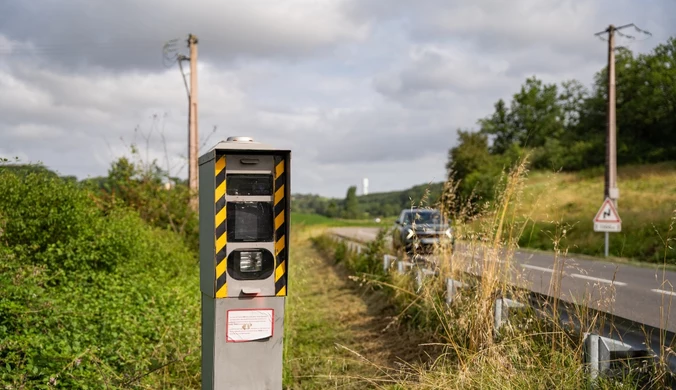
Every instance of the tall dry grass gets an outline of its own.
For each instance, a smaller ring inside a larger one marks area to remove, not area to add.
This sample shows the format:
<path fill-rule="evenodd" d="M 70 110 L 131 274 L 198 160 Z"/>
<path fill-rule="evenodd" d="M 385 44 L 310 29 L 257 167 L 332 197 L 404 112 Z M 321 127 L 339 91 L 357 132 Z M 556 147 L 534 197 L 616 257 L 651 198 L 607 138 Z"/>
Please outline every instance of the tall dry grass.
<path fill-rule="evenodd" d="M 525 159 L 503 174 L 496 191 L 495 201 L 487 202 L 480 199 L 460 200 L 455 195 L 458 183 L 451 179 L 446 183 L 441 205 L 429 205 L 424 197 L 415 207 L 438 207 L 453 217 L 455 237 L 459 238 L 454 247 L 444 244 L 437 246 L 428 267 L 437 267 L 438 276 L 425 279 L 423 286 L 419 289 L 412 274 L 399 275 L 395 270 L 371 279 L 372 283 L 386 290 L 400 311 L 393 326 L 408 326 L 429 331 L 434 335 L 429 341 L 436 347 L 442 346 L 445 352 L 431 364 L 406 364 L 396 373 L 390 373 L 378 388 L 413 389 L 481 388 L 547 389 L 552 388 L 577 389 L 587 387 L 589 376 L 583 365 L 582 337 L 585 332 L 595 332 L 607 326 L 605 317 L 584 307 L 612 311 L 615 292 L 613 286 L 592 285 L 576 306 L 562 300 L 562 279 L 566 268 L 573 266 L 568 258 L 570 247 L 568 239 L 575 226 L 554 212 L 547 214 L 541 211 L 554 204 L 551 194 L 556 191 L 556 185 L 542 181 L 536 191 L 529 187 L 535 182 L 529 178 L 528 164 Z M 548 299 L 543 307 L 512 310 L 509 320 L 497 330 L 494 312 L 495 299 L 505 298 L 526 303 L 529 297 L 528 283 L 515 264 L 514 255 L 526 235 L 532 235 L 536 220 L 545 218 L 551 223 L 546 231 L 537 233 L 545 237 L 554 253 L 552 265 L 553 272 L 547 290 Z M 620 377 L 598 379 L 596 388 L 663 388 L 669 376 L 665 364 L 652 369 L 652 376 L 647 380 L 637 368 L 624 371 Z M 446 277 L 462 282 L 466 285 L 450 306 L 445 304 Z M 672 244 L 671 234 L 676 223 L 675 214 L 667 230 L 660 235 L 665 264 Z M 355 257 L 359 260 L 346 260 L 346 264 L 383 261 L 380 257 L 360 256 L 346 252 L 344 247 L 339 255 L 343 258 Z M 567 317 L 575 319 L 574 323 L 562 323 L 559 314 L 564 308 L 568 310 Z M 369 275 L 361 274 L 361 282 L 369 280 Z M 422 258 L 414 249 L 413 260 Z"/>
<path fill-rule="evenodd" d="M 564 244 L 571 227 L 563 221 L 557 221 L 548 233 L 554 252 L 552 267 L 554 271 L 548 287 L 549 300 L 541 311 L 530 307 L 511 311 L 510 319 L 497 330 L 494 309 L 496 299 L 506 298 L 527 303 L 529 296 L 527 282 L 518 271 L 513 256 L 523 236 L 531 225 L 538 209 L 525 207 L 544 201 L 534 198 L 528 188 L 528 164 L 525 158 L 504 174 L 497 189 L 494 203 L 475 199 L 460 205 L 452 190 L 458 185 L 449 179 L 440 209 L 453 216 L 455 236 L 462 239 L 455 247 L 440 245 L 435 249 L 433 266 L 437 267 L 439 276 L 427 279 L 422 289 L 417 289 L 410 276 L 391 273 L 389 283 L 401 310 L 427 314 L 427 323 L 434 327 L 446 352 L 430 366 L 411 365 L 402 367 L 401 380 L 392 388 L 423 389 L 510 388 L 517 389 L 582 388 L 588 385 L 589 377 L 583 366 L 582 336 L 584 332 L 593 332 L 605 325 L 603 316 L 583 310 L 593 299 L 601 298 L 601 305 L 612 306 L 615 290 L 611 287 L 598 291 L 600 286 L 593 286 L 586 299 L 568 315 L 575 318 L 582 328 L 574 329 L 561 323 L 558 315 L 563 304 L 561 283 L 566 263 L 568 249 Z M 629 370 L 619 378 L 601 378 L 595 383 L 598 388 L 636 388 L 642 386 L 658 388 L 661 378 L 640 382 L 636 372 Z M 449 307 L 443 300 L 446 278 L 462 281 L 466 287 Z"/>

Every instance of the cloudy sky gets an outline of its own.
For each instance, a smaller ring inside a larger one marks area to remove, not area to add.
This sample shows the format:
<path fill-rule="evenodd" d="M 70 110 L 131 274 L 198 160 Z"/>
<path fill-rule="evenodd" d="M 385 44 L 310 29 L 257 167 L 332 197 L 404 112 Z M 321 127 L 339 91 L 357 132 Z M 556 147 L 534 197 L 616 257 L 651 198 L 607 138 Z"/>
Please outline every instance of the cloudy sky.
<path fill-rule="evenodd" d="M 157 159 L 179 176 L 187 176 L 187 99 L 178 65 L 163 62 L 162 47 L 167 41 L 178 39 L 176 48 L 187 55 L 185 41 L 189 32 L 199 37 L 200 137 L 206 151 L 219 140 L 232 135 L 245 135 L 293 151 L 293 191 L 343 197 L 348 186 L 360 184 L 362 176 L 370 179 L 370 192 L 391 190 L 443 179 L 447 152 L 456 142 L 456 129 L 474 127 L 477 119 L 491 113 L 493 103 L 514 93 L 528 75 L 535 75 L 551 83 L 575 78 L 588 85 L 606 59 L 605 44 L 592 35 L 610 24 L 634 23 L 652 32 L 654 37 L 627 46 L 636 52 L 646 52 L 676 33 L 676 2 L 672 0 L 299 0 L 192 0 L 1 0 L 0 5 L 0 157 L 19 157 L 23 162 L 39 161 L 62 174 L 82 178 L 106 174 L 111 161 L 128 153 L 130 143 L 138 142 L 143 156 Z"/>

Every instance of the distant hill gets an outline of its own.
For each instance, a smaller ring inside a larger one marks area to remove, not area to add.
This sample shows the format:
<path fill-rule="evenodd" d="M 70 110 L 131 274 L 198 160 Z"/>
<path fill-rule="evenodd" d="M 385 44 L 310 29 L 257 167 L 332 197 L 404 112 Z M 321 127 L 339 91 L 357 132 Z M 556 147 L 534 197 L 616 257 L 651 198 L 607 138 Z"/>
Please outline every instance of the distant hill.
<path fill-rule="evenodd" d="M 410 208 L 411 206 L 418 205 L 427 192 L 427 200 L 426 205 L 434 204 L 439 198 L 442 192 L 443 182 L 425 184 L 417 185 L 405 190 L 376 193 L 358 196 L 359 210 L 363 216 L 374 217 L 382 217 L 395 216 L 404 208 Z M 344 208 L 345 199 L 321 197 L 323 196 L 311 194 L 294 194 L 292 197 L 292 211 L 300 213 L 311 213 L 318 214 L 330 217 L 339 217 L 341 212 Z"/>

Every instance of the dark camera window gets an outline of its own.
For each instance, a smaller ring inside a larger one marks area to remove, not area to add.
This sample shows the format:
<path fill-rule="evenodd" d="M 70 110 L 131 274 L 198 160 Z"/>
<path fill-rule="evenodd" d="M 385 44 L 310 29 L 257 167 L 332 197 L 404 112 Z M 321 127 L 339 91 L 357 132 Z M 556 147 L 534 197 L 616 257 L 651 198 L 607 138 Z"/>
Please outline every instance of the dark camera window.
<path fill-rule="evenodd" d="M 263 174 L 230 174 L 226 176 L 227 190 L 227 195 L 252 196 L 261 196 L 272 195 L 272 176 Z"/>
<path fill-rule="evenodd" d="M 246 280 L 265 279 L 271 275 L 274 269 L 274 257 L 270 251 L 262 249 L 239 249 L 230 253 L 227 260 L 227 267 L 229 275 L 238 280 Z"/>
<path fill-rule="evenodd" d="M 272 206 L 270 202 L 227 202 L 227 238 L 229 242 L 268 242 L 273 240 L 273 227 Z"/>

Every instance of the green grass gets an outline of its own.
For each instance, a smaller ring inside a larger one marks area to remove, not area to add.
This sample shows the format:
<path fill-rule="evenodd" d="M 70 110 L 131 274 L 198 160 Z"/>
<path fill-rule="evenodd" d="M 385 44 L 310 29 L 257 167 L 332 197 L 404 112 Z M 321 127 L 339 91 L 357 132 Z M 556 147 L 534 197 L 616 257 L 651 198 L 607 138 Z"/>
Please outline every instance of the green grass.
<path fill-rule="evenodd" d="M 604 234 L 594 232 L 592 220 L 603 201 L 603 170 L 595 169 L 576 173 L 555 173 L 533 172 L 528 177 L 520 208 L 522 216 L 529 216 L 532 220 L 526 228 L 519 244 L 524 247 L 546 250 L 553 250 L 553 241 L 561 236 L 560 246 L 572 252 L 602 257 L 604 248 Z M 674 236 L 673 226 L 676 214 L 676 163 L 662 163 L 651 165 L 620 167 L 618 173 L 618 185 L 620 189 L 620 198 L 618 202 L 618 211 L 622 220 L 622 233 L 610 233 L 610 256 L 655 263 L 676 263 L 676 251 L 668 247 Z"/>
<path fill-rule="evenodd" d="M 356 389 L 367 388 L 361 378 L 368 378 L 374 375 L 374 365 L 361 359 L 349 350 L 360 350 L 367 345 L 360 340 L 373 339 L 367 325 L 371 319 L 365 303 L 350 289 L 349 281 L 339 276 L 335 271 L 317 252 L 310 244 L 309 238 L 313 229 L 302 227 L 294 227 L 291 258 L 292 266 L 289 271 L 289 293 L 286 305 L 284 352 L 284 389 L 325 389 L 329 388 Z"/>
<path fill-rule="evenodd" d="M 330 218 L 316 214 L 309 214 L 297 213 L 291 212 L 291 223 L 295 225 L 297 224 L 305 226 L 345 227 L 379 227 L 392 225 L 396 218 L 393 217 L 382 219 L 380 223 L 375 222 L 375 220 L 371 219 L 357 220 Z"/>

